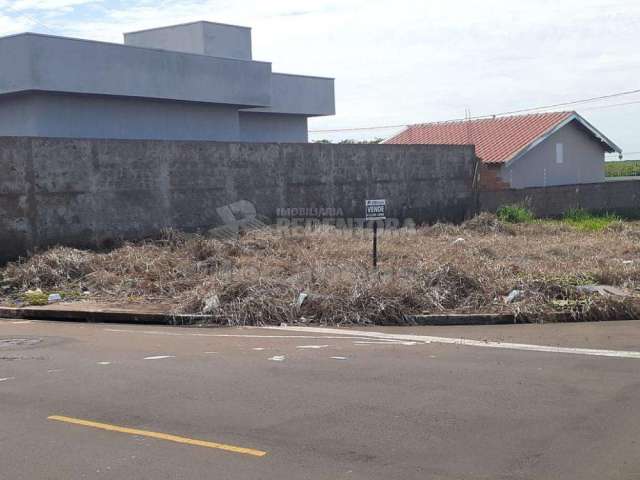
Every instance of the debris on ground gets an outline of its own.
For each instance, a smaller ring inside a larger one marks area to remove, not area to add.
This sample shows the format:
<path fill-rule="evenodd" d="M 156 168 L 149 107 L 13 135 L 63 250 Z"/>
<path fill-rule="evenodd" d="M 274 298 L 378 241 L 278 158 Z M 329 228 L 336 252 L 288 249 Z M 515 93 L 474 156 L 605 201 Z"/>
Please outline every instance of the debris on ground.
<path fill-rule="evenodd" d="M 211 295 L 204 300 L 204 306 L 202 310 L 202 314 L 211 314 L 215 313 L 218 309 L 220 305 L 220 301 L 218 295 L 214 294 L 215 295 Z"/>
<path fill-rule="evenodd" d="M 47 303 L 50 304 L 61 302 L 63 299 L 61 295 L 56 293 L 52 294 L 49 294 Z"/>
<path fill-rule="evenodd" d="M 504 299 L 507 304 L 516 302 L 523 298 L 525 294 L 525 292 L 521 290 L 512 290 Z"/>
<path fill-rule="evenodd" d="M 581 285 L 576 288 L 578 293 L 585 294 L 599 294 L 603 296 L 609 296 L 630 297 L 634 294 L 627 289 L 609 285 Z"/>
<path fill-rule="evenodd" d="M 306 293 L 300 293 L 296 302 L 296 304 L 298 307 L 302 307 L 302 306 L 307 298 L 308 298 L 308 294 Z"/>

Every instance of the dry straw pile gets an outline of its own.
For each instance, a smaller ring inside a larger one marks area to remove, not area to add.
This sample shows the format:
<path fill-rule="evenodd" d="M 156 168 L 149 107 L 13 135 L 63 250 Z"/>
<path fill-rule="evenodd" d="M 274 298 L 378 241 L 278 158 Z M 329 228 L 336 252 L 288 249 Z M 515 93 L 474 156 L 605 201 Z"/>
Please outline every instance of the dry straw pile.
<path fill-rule="evenodd" d="M 109 252 L 94 252 L 58 247 L 0 269 L 0 302 L 16 302 L 29 289 L 39 288 L 46 292 L 61 292 L 71 297 L 82 290 L 89 290 L 84 297 L 99 301 L 169 303 L 176 312 L 209 313 L 213 324 L 275 324 L 290 322 L 403 324 L 405 314 L 452 312 L 514 312 L 534 322 L 541 312 L 564 312 L 580 319 L 637 318 L 640 308 L 634 295 L 625 298 L 581 293 L 579 285 L 606 284 L 627 288 L 634 293 L 640 286 L 640 224 L 618 222 L 599 232 L 584 232 L 560 223 L 548 222 L 518 225 L 502 224 L 495 216 L 483 214 L 460 226 L 438 225 L 383 235 L 379 243 L 380 265 L 377 271 L 372 270 L 370 232 L 339 231 L 324 227 L 311 231 L 286 232 L 267 229 L 249 232 L 230 242 L 169 231 L 159 240 L 125 244 Z M 506 303 L 504 297 L 514 290 L 521 291 L 514 302 Z M 300 293 L 308 294 L 303 302 Z"/>

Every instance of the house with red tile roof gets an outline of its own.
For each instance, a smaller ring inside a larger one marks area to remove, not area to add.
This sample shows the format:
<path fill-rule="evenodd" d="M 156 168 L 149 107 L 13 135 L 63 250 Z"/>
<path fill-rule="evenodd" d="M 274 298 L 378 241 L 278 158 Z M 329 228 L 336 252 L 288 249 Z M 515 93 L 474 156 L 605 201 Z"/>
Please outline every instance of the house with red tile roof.
<path fill-rule="evenodd" d="M 484 190 L 492 190 L 601 182 L 605 180 L 604 165 L 606 151 L 622 153 L 619 147 L 576 112 L 570 111 L 487 118 L 413 125 L 384 142 L 388 144 L 435 144 L 474 145 L 479 159 L 479 187 Z"/>

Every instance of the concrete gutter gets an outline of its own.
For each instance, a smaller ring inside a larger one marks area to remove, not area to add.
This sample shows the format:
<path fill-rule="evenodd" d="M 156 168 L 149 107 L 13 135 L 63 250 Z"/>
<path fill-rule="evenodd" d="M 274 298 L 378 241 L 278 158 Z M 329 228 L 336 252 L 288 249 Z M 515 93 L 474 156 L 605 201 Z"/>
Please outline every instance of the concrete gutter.
<path fill-rule="evenodd" d="M 419 315 L 410 315 L 405 317 L 409 325 L 422 326 L 470 326 L 520 324 L 543 323 L 581 323 L 586 321 L 573 316 L 568 312 L 556 312 L 552 313 L 541 314 L 536 318 L 530 318 L 519 317 L 513 314 L 494 314 L 490 313 L 462 314 L 441 314 Z M 615 319 L 603 318 L 599 320 L 587 320 L 590 321 L 600 321 L 617 320 Z"/>
<path fill-rule="evenodd" d="M 518 320 L 514 314 L 481 314 L 441 314 L 419 315 L 409 315 L 405 317 L 409 325 L 424 326 L 447 326 L 470 325 L 497 325 L 526 323 Z"/>
<path fill-rule="evenodd" d="M 162 305 L 110 305 L 88 302 L 86 303 L 61 303 L 45 306 L 9 307 L 0 307 L 0 318 L 98 323 L 145 324 L 152 325 L 197 325 L 212 319 L 211 315 L 191 314 L 171 314 L 169 307 Z M 527 320 L 519 318 L 512 314 L 474 313 L 476 314 L 447 314 L 409 315 L 405 316 L 406 326 L 473 326 L 518 324 L 531 323 L 531 319 Z M 545 315 L 537 320 L 542 323 L 553 322 L 567 322 L 576 321 L 568 314 L 557 313 Z M 377 326 L 400 326 L 396 323 L 386 325 L 382 324 Z"/>
<path fill-rule="evenodd" d="M 60 306 L 56 305 L 48 307 L 24 307 L 20 308 L 6 307 L 0 307 L 0 318 L 59 321 L 76 322 L 101 323 L 144 324 L 155 325 L 194 325 L 212 318 L 207 315 L 183 314 L 172 314 L 159 312 L 143 311 L 139 309 L 87 308 L 75 308 L 69 305 Z"/>

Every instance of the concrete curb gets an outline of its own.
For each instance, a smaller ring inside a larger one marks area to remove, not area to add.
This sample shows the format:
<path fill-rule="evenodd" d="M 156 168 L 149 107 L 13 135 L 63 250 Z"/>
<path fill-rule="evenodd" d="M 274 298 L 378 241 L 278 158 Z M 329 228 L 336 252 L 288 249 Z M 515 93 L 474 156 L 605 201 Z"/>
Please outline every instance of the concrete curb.
<path fill-rule="evenodd" d="M 22 308 L 0 307 L 0 318 L 14 318 L 32 320 L 41 320 L 98 323 L 146 324 L 151 325 L 192 325 L 207 320 L 210 316 L 205 315 L 175 314 L 145 312 L 97 310 L 49 309 L 45 307 L 26 307 Z"/>
<path fill-rule="evenodd" d="M 518 321 L 515 315 L 511 314 L 430 314 L 428 315 L 408 315 L 404 317 L 410 325 L 423 326 L 452 326 L 475 325 L 500 325 L 522 323 L 522 321 Z"/>
<path fill-rule="evenodd" d="M 157 312 L 150 312 L 108 308 L 73 308 L 73 305 L 65 305 L 65 308 L 47 307 L 24 307 L 20 308 L 6 307 L 0 307 L 0 318 L 77 322 L 100 323 L 141 324 L 154 325 L 195 325 L 211 319 L 210 315 L 190 314 L 172 314 Z M 479 314 L 445 314 L 409 315 L 405 316 L 406 323 L 402 326 L 467 326 L 500 325 L 533 323 L 529 320 L 521 319 L 512 314 L 497 314 L 481 313 Z M 539 319 L 539 323 L 556 322 L 568 322 L 575 321 L 569 315 L 561 314 L 551 314 Z M 386 325 L 382 324 L 378 326 L 400 326 L 395 323 Z"/>

